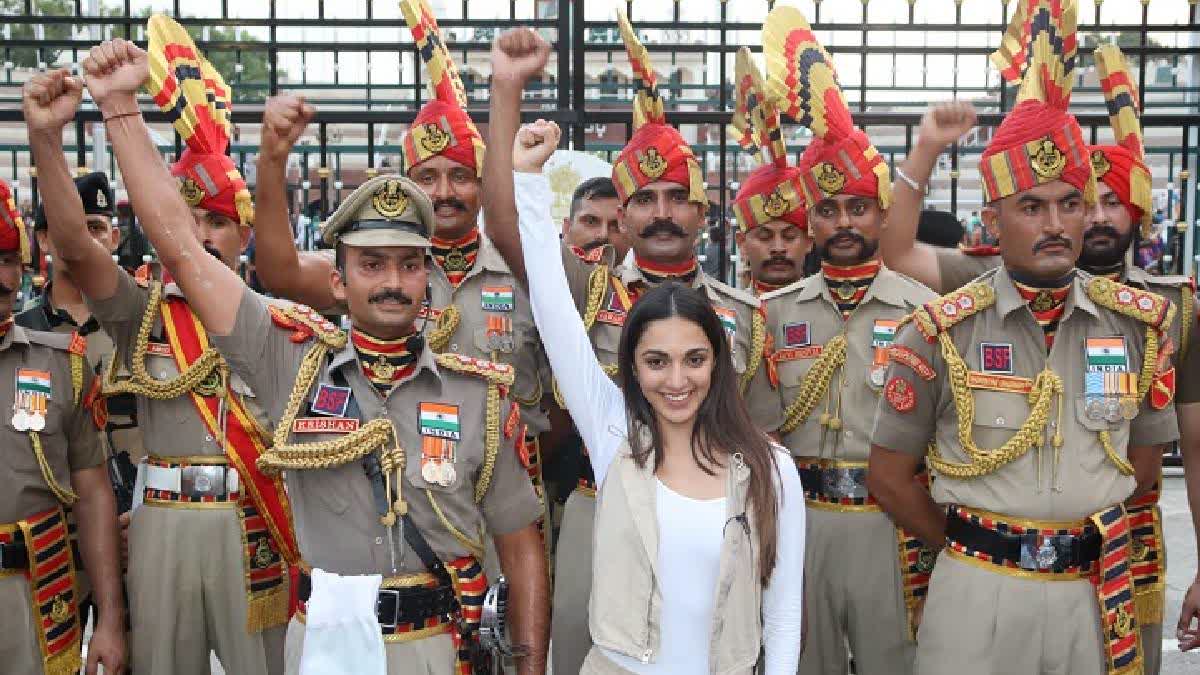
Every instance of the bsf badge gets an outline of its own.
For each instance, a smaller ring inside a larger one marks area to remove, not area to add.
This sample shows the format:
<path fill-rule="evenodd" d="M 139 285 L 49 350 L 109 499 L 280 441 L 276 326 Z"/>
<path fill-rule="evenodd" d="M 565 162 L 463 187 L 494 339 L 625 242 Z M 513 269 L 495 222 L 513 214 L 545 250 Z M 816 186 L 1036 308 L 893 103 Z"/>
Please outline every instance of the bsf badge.
<path fill-rule="evenodd" d="M 638 165 L 641 172 L 645 177 L 652 181 L 657 180 L 666 172 L 668 163 L 655 147 L 649 147 L 645 154 L 640 156 Z"/>
<path fill-rule="evenodd" d="M 191 178 L 185 178 L 180 187 L 180 192 L 186 203 L 191 207 L 198 206 L 204 198 L 205 194 L 203 189 L 196 181 Z"/>
<path fill-rule="evenodd" d="M 267 541 L 264 539 L 258 542 L 256 546 L 252 562 L 254 568 L 259 569 L 267 568 L 272 564 L 274 557 L 273 553 Z"/>
<path fill-rule="evenodd" d="M 65 594 L 58 594 L 53 600 L 50 611 L 50 618 L 54 623 L 59 624 L 65 622 L 70 616 L 70 607 Z"/>
<path fill-rule="evenodd" d="M 1051 139 L 1047 138 L 1040 141 L 1031 156 L 1031 168 L 1041 179 L 1055 179 L 1060 176 L 1066 164 L 1066 156 L 1054 143 Z"/>
<path fill-rule="evenodd" d="M 432 154 L 436 154 L 442 152 L 450 143 L 451 138 L 449 133 L 442 129 L 438 124 L 432 123 L 423 124 L 423 133 L 420 141 L 423 149 Z"/>
<path fill-rule="evenodd" d="M 377 189 L 372 197 L 372 207 L 383 217 L 390 220 L 399 218 L 408 208 L 410 199 L 403 189 L 399 180 L 387 180 L 382 186 Z"/>
<path fill-rule="evenodd" d="M 818 186 L 822 191 L 828 195 L 835 195 L 841 192 L 845 185 L 846 181 L 846 176 L 831 163 L 827 162 L 823 162 L 815 168 L 815 179 Z"/>
<path fill-rule="evenodd" d="M 791 205 L 788 199 L 782 195 L 779 186 L 774 191 L 766 197 L 763 206 L 764 213 L 770 218 L 775 219 L 779 218 L 786 214 L 790 209 Z"/>
<path fill-rule="evenodd" d="M 1093 150 L 1090 156 L 1090 159 L 1095 176 L 1099 179 L 1106 175 L 1111 168 L 1111 164 L 1102 150 Z"/>

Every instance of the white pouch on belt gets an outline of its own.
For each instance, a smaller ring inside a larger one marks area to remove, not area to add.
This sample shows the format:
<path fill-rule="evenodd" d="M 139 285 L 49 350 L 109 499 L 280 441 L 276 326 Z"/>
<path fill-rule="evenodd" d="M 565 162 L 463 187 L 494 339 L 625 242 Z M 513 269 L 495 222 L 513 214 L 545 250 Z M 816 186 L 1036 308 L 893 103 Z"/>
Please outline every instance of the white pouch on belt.
<path fill-rule="evenodd" d="M 311 594 L 306 606 L 306 626 L 299 670 L 300 675 L 387 675 L 387 664 L 383 639 L 375 608 L 382 579 L 381 575 L 342 576 L 313 568 Z"/>

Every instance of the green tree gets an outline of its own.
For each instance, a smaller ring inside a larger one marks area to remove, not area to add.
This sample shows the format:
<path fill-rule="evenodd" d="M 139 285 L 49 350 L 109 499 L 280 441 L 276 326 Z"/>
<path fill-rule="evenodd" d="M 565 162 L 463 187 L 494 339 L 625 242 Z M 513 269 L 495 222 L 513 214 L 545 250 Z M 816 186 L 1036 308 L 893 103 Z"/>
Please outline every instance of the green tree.
<path fill-rule="evenodd" d="M 33 40 L 58 41 L 71 39 L 74 26 L 67 24 L 45 24 L 38 26 L 31 24 L 10 24 L 8 38 L 14 40 Z M 63 50 L 54 48 L 42 48 L 40 55 L 38 48 L 31 47 L 7 48 L 3 50 L 3 59 L 12 62 L 16 67 L 29 68 L 37 68 L 40 62 L 53 63 Z M 72 0 L 34 0 L 33 6 L 36 14 L 41 15 L 69 16 L 74 13 Z M 23 14 L 25 10 L 25 0 L 0 0 L 0 15 L 9 16 Z"/>

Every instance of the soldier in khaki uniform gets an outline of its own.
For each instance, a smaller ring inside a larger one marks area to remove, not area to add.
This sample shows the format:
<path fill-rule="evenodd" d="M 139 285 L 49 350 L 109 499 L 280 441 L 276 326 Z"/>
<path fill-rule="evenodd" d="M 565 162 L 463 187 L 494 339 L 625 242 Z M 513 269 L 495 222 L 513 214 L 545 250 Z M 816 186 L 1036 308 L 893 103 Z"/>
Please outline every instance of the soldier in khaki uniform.
<path fill-rule="evenodd" d="M 1095 60 L 1109 110 L 1116 144 L 1089 146 L 1089 154 L 1098 182 L 1098 204 L 1090 211 L 1079 263 L 1080 268 L 1165 297 L 1180 310 L 1170 330 L 1172 378 L 1179 388 L 1175 406 L 1179 421 L 1181 447 L 1187 448 L 1199 442 L 1194 430 L 1200 422 L 1200 407 L 1196 405 L 1200 382 L 1178 376 L 1190 366 L 1182 361 L 1189 352 L 1196 324 L 1195 284 L 1190 277 L 1154 276 L 1131 263 L 1138 239 L 1154 236 L 1150 172 L 1145 163 L 1135 86 L 1120 48 L 1108 44 L 1095 51 Z M 1158 505 L 1162 479 L 1153 489 L 1129 505 L 1133 538 L 1135 596 L 1145 652 L 1145 673 L 1158 675 L 1161 665 L 1162 625 L 1166 575 L 1166 556 L 1161 514 Z M 1165 393 L 1157 388 L 1150 395 L 1161 401 Z"/>
<path fill-rule="evenodd" d="M 134 662 L 144 672 L 208 673 L 212 650 L 228 672 L 266 675 L 282 671 L 284 627 L 288 616 L 289 592 L 287 560 L 297 560 L 289 510 L 280 480 L 262 475 L 255 461 L 269 444 L 250 389 L 218 358 L 179 287 L 168 281 L 133 277 L 115 265 L 108 251 L 87 233 L 83 208 L 78 199 L 60 198 L 46 201 L 50 240 L 88 300 L 90 310 L 117 347 L 115 362 L 104 375 L 103 392 L 137 395 L 137 415 L 149 455 L 140 469 L 129 533 L 129 591 Z M 150 20 L 149 33 L 161 80 L 146 83 L 151 92 L 178 91 L 183 98 L 164 97 L 168 113 L 203 122 L 203 132 L 179 122 L 188 149 L 172 168 L 171 194 L 186 197 L 192 210 L 181 213 L 185 236 L 204 242 L 203 255 L 232 268 L 248 236 L 254 211 L 244 182 L 225 152 L 228 136 L 227 109 L 210 106 L 209 100 L 227 100 L 229 91 L 201 57 L 205 83 L 175 80 L 173 74 L 196 71 L 171 65 L 182 53 L 198 53 L 183 28 L 161 15 Z M 90 92 L 103 110 L 113 144 L 142 128 L 135 95 L 149 69 L 145 52 L 136 65 L 117 61 L 126 43 L 97 46 L 84 62 Z M 36 135 L 35 156 L 43 183 L 66 193 L 71 182 L 55 132 Z M 59 126 L 72 117 L 81 95 L 78 81 L 60 71 L 42 77 L 40 85 L 52 91 L 51 102 L 42 106 Z M 28 96 L 26 110 L 39 106 Z"/>
<path fill-rule="evenodd" d="M 877 240 L 890 203 L 890 175 L 872 169 L 883 161 L 864 132 L 853 125 L 837 83 L 807 76 L 815 69 L 833 68 L 820 45 L 811 38 L 811 29 L 799 9 L 775 8 L 764 23 L 764 45 L 769 71 L 765 85 L 746 51 L 738 54 L 736 128 L 751 120 L 742 135 L 753 147 L 776 143 L 778 157 L 787 158 L 778 131 L 780 106 L 794 99 L 826 102 L 816 110 L 801 107 L 797 118 L 810 120 L 816 136 L 795 167 L 772 165 L 774 181 L 749 179 L 733 204 L 742 229 L 806 216 L 805 228 L 822 260 L 820 273 L 763 296 L 770 345 L 766 369 L 753 380 L 745 398 L 752 414 L 792 452 L 801 476 L 810 513 L 806 551 L 806 639 L 798 672 L 819 675 L 846 674 L 851 656 L 860 675 L 911 673 L 915 645 L 908 618 L 923 598 L 928 570 L 921 568 L 921 544 L 897 529 L 865 488 L 871 417 L 854 413 L 874 408 L 883 387 L 883 376 L 895 328 L 907 314 L 935 296 L 929 289 L 880 265 Z M 781 53 L 785 45 L 794 45 L 796 58 L 789 60 Z M 814 83 L 794 91 L 785 82 Z M 839 180 L 814 180 L 835 173 Z"/>
<path fill-rule="evenodd" d="M 526 293 L 487 236 L 478 227 L 484 142 L 466 109 L 466 97 L 449 52 L 443 47 L 435 18 L 425 0 L 405 0 L 400 5 L 431 75 L 431 99 L 422 107 L 404 139 L 402 153 L 406 174 L 424 190 L 434 204 L 436 224 L 431 242 L 434 264 L 429 273 L 429 311 L 421 319 L 428 322 L 427 345 L 437 352 L 449 351 L 514 366 L 517 379 L 510 393 L 520 405 L 527 443 L 517 449 L 542 499 L 541 455 L 537 437 L 551 426 L 542 405 L 544 357 Z M 331 297 L 328 281 L 334 262 L 330 252 L 296 253 L 288 218 L 285 171 L 289 152 L 316 111 L 297 97 L 281 96 L 268 101 L 256 197 L 260 216 L 256 228 L 257 274 L 266 288 L 275 294 L 329 312 L 342 313 L 345 309 Z M 488 555 L 489 573 L 496 573 L 493 556 Z"/>
<path fill-rule="evenodd" d="M 82 401 L 94 377 L 85 369 L 83 348 L 68 335 L 28 330 L 14 324 L 12 309 L 29 249 L 23 223 L 7 184 L 0 180 L 0 373 L 0 407 L 11 416 L 0 432 L 6 453 L 1 479 L 6 487 L 0 497 L 0 600 L 7 609 L 0 627 L 0 660 L 6 672 L 55 675 L 80 671 L 83 627 L 78 614 L 79 596 L 75 578 L 82 562 L 90 572 L 100 613 L 89 645 L 88 672 L 103 664 L 106 673 L 119 673 L 125 670 L 124 603 L 121 595 L 117 526 L 113 495 L 105 472 L 102 439 Z M 79 533 L 78 552 L 69 543 L 64 507 L 76 507 Z M 32 85 L 29 92 L 45 98 L 45 92 Z"/>
<path fill-rule="evenodd" d="M 640 78 L 635 102 L 635 133 L 614 164 L 613 177 L 621 204 L 621 227 L 631 241 L 632 264 L 618 264 L 611 247 L 597 248 L 582 258 L 564 243 L 562 256 L 570 289 L 599 359 L 608 372 L 615 373 L 619 337 L 628 310 L 644 290 L 669 280 L 704 289 L 726 328 L 733 345 L 733 359 L 744 388 L 761 364 L 765 331 L 756 298 L 710 277 L 699 266 L 694 249 L 709 205 L 698 162 L 680 132 L 667 123 L 648 56 L 623 11 L 618 20 L 629 58 Z M 592 531 L 596 486 L 586 463 L 579 487 L 566 501 L 556 555 L 554 613 L 554 672 L 577 673 L 592 643 L 587 628 L 587 603 L 591 588 Z M 560 132 L 554 123 L 538 122 L 519 130 L 520 95 L 528 79 L 541 72 L 550 50 L 546 47 L 522 58 L 493 56 L 493 72 L 502 75 L 494 77 L 489 118 L 489 141 L 493 148 L 514 146 L 514 155 L 494 152 L 487 154 L 485 171 L 500 174 L 517 169 L 515 190 L 522 189 L 523 173 L 539 173 L 558 143 Z M 523 284 L 525 277 L 514 195 L 493 190 L 484 204 L 485 221 L 492 240 Z"/>
<path fill-rule="evenodd" d="M 396 177 L 375 177 L 349 196 L 326 225 L 326 242 L 337 247 L 334 298 L 348 307 L 352 328 L 349 338 L 304 306 L 274 306 L 247 288 L 233 270 L 205 254 L 200 242 L 182 232 L 188 206 L 168 191 L 173 179 L 162 168 L 143 122 L 136 116 L 110 136 L 142 223 L 167 269 L 177 277 L 197 315 L 233 368 L 249 382 L 274 423 L 274 447 L 262 455 L 260 465 L 272 474 L 285 470 L 304 564 L 298 597 L 305 603 L 290 625 L 286 672 L 298 673 L 309 660 L 308 672 L 360 672 L 355 664 L 374 662 L 375 652 L 354 627 L 370 629 L 391 674 L 461 672 L 471 656 L 486 581 L 479 564 L 484 526 L 494 537 L 502 566 L 509 578 L 512 634 L 526 656 L 518 660 L 521 673 L 543 674 L 546 645 L 547 577 L 536 520 L 540 505 L 513 447 L 521 441 L 519 408 L 507 397 L 514 376 L 509 366 L 426 349 L 418 320 L 428 276 L 428 233 L 433 219 L 431 202 L 412 182 Z M 141 51 L 126 41 L 113 41 L 112 86 L 132 88 L 148 75 Z M 305 626 L 308 617 L 350 615 L 351 624 Z M 330 586 L 367 585 L 370 594 L 330 595 Z M 150 205 L 135 195 L 158 194 L 165 197 Z M 305 650 L 305 640 L 317 638 L 322 648 Z"/>
<path fill-rule="evenodd" d="M 1153 391 L 1170 388 L 1167 333 L 1176 309 L 1161 297 L 1074 269 L 1084 232 L 1085 205 L 1095 201 L 1095 184 L 1079 125 L 1067 111 L 1075 53 L 1060 51 L 1074 34 L 1075 6 L 1065 2 L 1061 19 L 1044 7 L 1021 8 L 1014 23 L 1017 43 L 1029 45 L 1032 58 L 1015 107 L 980 159 L 990 217 L 999 221 L 1004 265 L 961 289 L 924 305 L 898 333 L 874 425 L 867 486 L 894 520 L 932 546 L 943 546 L 933 573 L 918 636 L 917 673 L 959 673 L 965 663 L 978 673 L 1024 672 L 1115 673 L 1141 672 L 1143 664 L 1133 591 L 1131 524 L 1123 503 L 1150 490 L 1158 476 L 1162 444 L 1177 438 L 1174 408 Z M 933 471 L 932 498 L 912 483 L 912 471 L 924 457 Z M 1022 17 L 1034 27 L 1032 35 L 1019 32 Z"/>
<path fill-rule="evenodd" d="M 92 374 L 99 374 L 111 359 L 113 343 L 90 314 L 82 295 L 63 266 L 52 264 L 51 278 L 29 308 L 16 315 L 14 323 L 27 329 L 77 335 L 76 339 L 86 345 L 86 363 Z M 93 392 L 90 401 L 97 424 L 103 424 L 107 446 L 109 479 L 123 481 L 113 486 L 126 500 L 131 494 L 132 484 L 123 484 L 127 474 L 132 473 L 133 463 L 145 456 L 132 414 L 134 401 L 131 395 L 121 395 L 109 400 Z M 120 232 L 113 224 L 116 202 L 106 175 L 99 171 L 77 177 L 74 181 L 84 208 L 89 234 L 112 253 L 119 244 Z M 56 257 L 47 230 L 45 207 L 40 206 L 34 228 L 39 250 L 52 260 Z M 77 575 L 80 592 L 81 621 L 86 625 L 91 612 L 90 589 L 85 572 L 79 571 Z M 118 507 L 122 524 L 127 525 L 128 519 L 119 500 Z M 74 529 L 74 515 L 68 510 L 68 520 Z"/>

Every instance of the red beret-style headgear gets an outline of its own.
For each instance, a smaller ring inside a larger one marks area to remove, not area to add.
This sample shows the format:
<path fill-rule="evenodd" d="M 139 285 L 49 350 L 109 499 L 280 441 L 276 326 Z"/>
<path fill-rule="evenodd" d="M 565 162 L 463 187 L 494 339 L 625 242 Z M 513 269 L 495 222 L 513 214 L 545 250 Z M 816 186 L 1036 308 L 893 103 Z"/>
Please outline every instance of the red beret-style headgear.
<path fill-rule="evenodd" d="M 1139 100 L 1123 54 L 1116 45 L 1106 45 L 1097 49 L 1094 54 L 1101 85 L 1104 93 L 1116 144 L 1089 146 L 1092 167 L 1097 179 L 1102 181 L 1116 194 L 1131 216 L 1132 222 L 1139 223 L 1142 236 L 1149 236 L 1153 217 L 1151 175 L 1144 159 L 1143 137 L 1139 117 Z"/>
<path fill-rule="evenodd" d="M 774 101 L 768 98 L 761 73 L 753 61 L 749 49 L 744 47 L 738 51 L 736 66 L 736 103 L 730 133 L 741 146 L 751 153 L 762 153 L 763 164 L 746 177 L 733 201 L 733 208 L 740 230 L 744 232 L 775 220 L 785 221 L 807 230 L 807 219 L 800 170 L 788 163 L 787 148 L 782 133 L 780 113 Z"/>
<path fill-rule="evenodd" d="M 16 205 L 14 196 L 7 182 L 0 178 L 0 252 L 20 251 L 22 262 L 26 264 L 30 263 L 30 246 L 26 229 L 20 212 Z"/>
<path fill-rule="evenodd" d="M 793 7 L 780 6 L 771 11 L 764 24 L 763 39 L 767 68 L 767 94 L 780 102 L 781 111 L 811 130 L 814 138 L 799 161 L 800 180 L 806 202 L 810 206 L 824 199 L 840 194 L 876 198 L 881 208 L 888 208 L 891 201 L 891 183 L 889 167 L 864 131 L 855 126 L 846 101 L 837 80 L 832 57 L 820 45 L 801 11 Z"/>
<path fill-rule="evenodd" d="M 481 175 L 485 145 L 482 137 L 466 110 L 467 100 L 465 88 L 441 36 L 435 15 L 426 0 L 401 0 L 401 8 L 426 67 L 433 98 L 420 109 L 403 141 L 402 152 L 405 172 L 432 157 L 440 155 L 474 170 L 477 176 Z"/>
<path fill-rule="evenodd" d="M 231 104 L 230 90 L 221 76 L 196 47 L 187 31 L 170 17 L 159 14 L 151 17 L 148 24 L 150 77 L 145 88 L 163 112 L 167 114 L 186 145 L 186 149 L 171 168 L 171 173 L 181 179 L 180 192 L 189 206 L 198 207 L 223 215 L 243 225 L 252 225 L 254 218 L 252 197 L 240 172 L 227 154 L 232 126 L 230 120 Z"/>
<path fill-rule="evenodd" d="M 637 91 L 633 103 L 633 134 L 613 165 L 612 178 L 622 204 L 626 203 L 633 194 L 647 185 L 659 181 L 673 182 L 689 189 L 689 201 L 707 205 L 708 201 L 702 172 L 692 150 L 677 129 L 667 123 L 662 100 L 657 87 L 657 75 L 654 71 L 646 49 L 637 37 L 624 11 L 618 9 L 618 25 L 630 60 Z"/>
<path fill-rule="evenodd" d="M 1021 0 L 1000 47 L 990 58 L 1007 81 L 1020 83 L 1016 106 L 1004 119 L 980 159 L 980 171 L 983 182 L 984 201 L 989 203 L 1055 180 L 1061 180 L 1080 189 L 1088 203 L 1095 202 L 1095 184 L 1090 161 L 1078 122 L 1068 111 L 1073 84 L 1077 47 L 1077 10 L 1074 0 Z"/>

